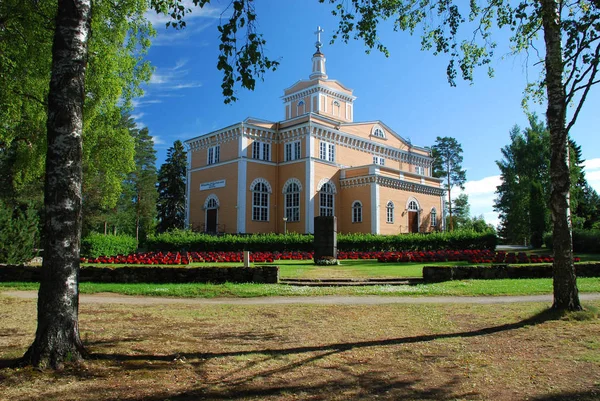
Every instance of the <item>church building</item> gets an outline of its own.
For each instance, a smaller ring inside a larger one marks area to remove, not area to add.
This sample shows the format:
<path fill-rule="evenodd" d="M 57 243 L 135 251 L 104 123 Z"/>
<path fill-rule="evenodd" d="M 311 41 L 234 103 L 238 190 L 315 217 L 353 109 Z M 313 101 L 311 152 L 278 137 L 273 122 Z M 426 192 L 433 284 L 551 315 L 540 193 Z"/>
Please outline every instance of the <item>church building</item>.
<path fill-rule="evenodd" d="M 196 231 L 212 233 L 314 233 L 314 216 L 336 216 L 338 233 L 395 234 L 413 232 L 428 232 L 442 229 L 444 194 L 440 179 L 432 177 L 432 159 L 428 148 L 413 145 L 381 121 L 353 122 L 355 96 L 352 89 L 327 76 L 324 56 L 318 35 L 310 76 L 284 90 L 285 120 L 274 122 L 252 118 L 207 134 L 185 141 L 188 151 L 186 225 Z"/>

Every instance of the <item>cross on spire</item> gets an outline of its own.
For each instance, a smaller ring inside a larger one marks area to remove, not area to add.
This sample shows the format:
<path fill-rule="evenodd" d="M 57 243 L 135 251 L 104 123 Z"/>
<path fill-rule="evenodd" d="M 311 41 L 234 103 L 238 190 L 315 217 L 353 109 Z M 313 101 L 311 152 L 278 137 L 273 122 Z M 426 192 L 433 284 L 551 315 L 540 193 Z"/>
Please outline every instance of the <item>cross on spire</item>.
<path fill-rule="evenodd" d="M 317 42 L 315 43 L 317 50 L 317 52 L 320 52 L 320 49 L 322 45 L 321 40 L 321 33 L 325 32 L 324 31 L 319 25 L 317 31 L 313 32 L 317 35 Z"/>

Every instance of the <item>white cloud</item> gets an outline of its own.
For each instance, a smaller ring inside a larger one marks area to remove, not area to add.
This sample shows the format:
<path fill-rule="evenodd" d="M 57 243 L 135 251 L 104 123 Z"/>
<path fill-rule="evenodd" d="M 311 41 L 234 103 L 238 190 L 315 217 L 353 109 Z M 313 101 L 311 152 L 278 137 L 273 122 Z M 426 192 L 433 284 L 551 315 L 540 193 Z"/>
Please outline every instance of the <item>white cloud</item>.
<path fill-rule="evenodd" d="M 202 83 L 195 82 L 192 82 L 188 83 L 178 84 L 170 87 L 169 89 L 176 90 L 184 89 L 201 87 L 202 85 Z"/>
<path fill-rule="evenodd" d="M 188 22 L 193 19 L 202 18 L 219 18 L 222 12 L 219 8 L 206 5 L 201 8 L 194 5 L 192 0 L 183 0 L 182 4 L 186 9 L 191 9 L 191 12 L 186 14 L 184 18 L 186 22 Z M 172 20 L 171 16 L 156 12 L 155 10 L 151 9 L 146 13 L 145 17 L 156 27 L 160 25 L 165 26 L 167 22 Z"/>
<path fill-rule="evenodd" d="M 131 118 L 137 122 L 139 122 L 140 119 L 141 121 L 141 118 L 146 114 L 144 113 L 136 113 L 138 114 L 133 114 L 132 113 Z"/>
<path fill-rule="evenodd" d="M 161 145 L 165 144 L 164 140 L 161 140 L 163 139 L 159 137 L 161 136 L 152 136 L 152 139 L 154 143 L 154 145 Z"/>
<path fill-rule="evenodd" d="M 466 193 L 469 197 L 470 210 L 472 216 L 478 216 L 483 215 L 487 223 L 497 226 L 499 221 L 497 213 L 493 211 L 493 206 L 496 195 L 495 193 L 496 189 L 502 182 L 500 175 L 495 175 L 493 176 L 485 177 L 479 180 L 469 181 L 466 182 L 464 191 L 459 188 L 453 188 L 452 198 L 454 199 L 462 193 Z"/>
<path fill-rule="evenodd" d="M 135 108 L 142 107 L 146 105 L 153 104 L 158 104 L 162 103 L 162 100 L 156 99 L 152 99 L 144 100 L 143 98 L 141 99 L 136 99 L 132 101 L 132 106 Z"/>
<path fill-rule="evenodd" d="M 586 179 L 590 186 L 600 193 L 600 158 L 595 158 L 593 159 L 589 159 L 584 162 L 585 174 Z"/>
<path fill-rule="evenodd" d="M 595 159 L 591 159 L 587 160 L 583 163 L 584 167 L 587 171 L 592 170 L 600 170 L 600 158 L 593 158 Z"/>

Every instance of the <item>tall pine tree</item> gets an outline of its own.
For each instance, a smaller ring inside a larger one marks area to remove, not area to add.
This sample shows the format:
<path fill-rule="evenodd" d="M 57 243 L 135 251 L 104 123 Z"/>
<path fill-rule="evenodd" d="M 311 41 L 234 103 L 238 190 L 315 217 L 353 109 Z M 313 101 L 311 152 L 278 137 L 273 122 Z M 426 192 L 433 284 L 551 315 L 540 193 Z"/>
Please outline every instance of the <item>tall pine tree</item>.
<path fill-rule="evenodd" d="M 166 162 L 161 166 L 158 175 L 158 200 L 157 204 L 158 218 L 158 222 L 157 231 L 162 232 L 177 228 L 184 228 L 185 223 L 186 177 L 186 169 L 187 161 L 186 152 L 181 141 L 177 140 L 172 147 L 168 149 Z"/>
<path fill-rule="evenodd" d="M 435 145 L 432 146 L 433 168 L 433 176 L 444 179 L 445 183 L 444 185 L 448 194 L 449 222 L 449 230 L 453 231 L 453 224 L 451 194 L 452 188 L 457 186 L 463 190 L 466 179 L 466 171 L 462 169 L 463 156 L 462 155 L 462 147 L 455 138 L 449 137 L 437 137 Z"/>

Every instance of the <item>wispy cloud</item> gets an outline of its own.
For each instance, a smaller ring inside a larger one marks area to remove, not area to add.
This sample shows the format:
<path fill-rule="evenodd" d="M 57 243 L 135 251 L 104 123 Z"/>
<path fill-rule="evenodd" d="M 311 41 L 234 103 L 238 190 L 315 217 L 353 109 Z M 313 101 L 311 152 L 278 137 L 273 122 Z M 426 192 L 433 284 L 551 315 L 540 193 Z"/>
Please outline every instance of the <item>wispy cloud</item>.
<path fill-rule="evenodd" d="M 186 22 L 194 19 L 203 18 L 209 18 L 214 19 L 220 17 L 223 10 L 217 7 L 208 4 L 201 8 L 194 5 L 192 0 L 183 0 L 182 4 L 186 10 L 190 8 L 191 12 L 187 13 L 184 18 Z M 165 26 L 167 22 L 172 20 L 171 16 L 156 12 L 155 10 L 149 10 L 145 16 L 155 27 L 161 26 Z"/>
<path fill-rule="evenodd" d="M 149 87 L 163 91 L 171 91 L 192 88 L 196 88 L 202 86 L 202 82 L 192 81 L 188 81 L 186 78 L 191 70 L 184 68 L 188 62 L 187 59 L 181 59 L 176 61 L 174 66 L 164 68 L 157 68 L 153 74 L 149 82 Z"/>
<path fill-rule="evenodd" d="M 145 105 L 158 104 L 162 103 L 162 100 L 156 99 L 146 99 L 140 98 L 142 99 L 137 99 L 132 101 L 132 104 L 134 108 L 144 107 Z"/>
<path fill-rule="evenodd" d="M 165 142 L 160 136 L 156 135 L 157 136 L 152 136 L 152 139 L 154 143 L 154 145 L 164 145 L 165 143 Z"/>
<path fill-rule="evenodd" d="M 139 122 L 141 119 L 145 114 L 146 113 L 136 113 L 138 114 L 133 114 L 132 113 L 131 118 L 137 122 Z"/>

